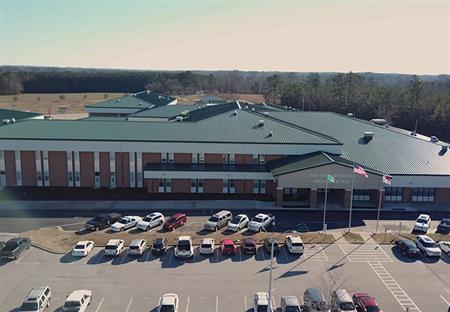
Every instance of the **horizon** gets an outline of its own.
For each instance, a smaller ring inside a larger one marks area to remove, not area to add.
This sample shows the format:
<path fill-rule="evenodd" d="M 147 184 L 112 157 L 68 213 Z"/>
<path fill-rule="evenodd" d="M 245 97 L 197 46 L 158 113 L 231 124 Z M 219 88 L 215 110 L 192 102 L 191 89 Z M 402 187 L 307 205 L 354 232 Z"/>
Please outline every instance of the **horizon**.
<path fill-rule="evenodd" d="M 38 1 L 1 1 L 1 51 L 0 64 L 7 66 L 31 66 L 129 70 L 208 71 L 305 72 L 342 72 L 419 75 L 444 75 L 450 73 L 450 2 L 384 1 L 377 3 L 370 1 L 322 1 L 318 2 L 268 1 L 259 2 L 213 1 L 202 2 L 196 1 L 145 2 L 101 1 L 75 3 L 71 1 Z"/>

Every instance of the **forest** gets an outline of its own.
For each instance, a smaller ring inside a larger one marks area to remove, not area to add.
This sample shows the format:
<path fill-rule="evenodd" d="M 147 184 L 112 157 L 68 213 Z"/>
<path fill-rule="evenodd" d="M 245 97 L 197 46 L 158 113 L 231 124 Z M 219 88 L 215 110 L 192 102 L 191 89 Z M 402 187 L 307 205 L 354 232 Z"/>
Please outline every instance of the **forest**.
<path fill-rule="evenodd" d="M 439 139 L 450 142 L 450 75 L 425 76 L 398 74 L 354 73 L 306 73 L 226 71 L 148 71 L 87 69 L 5 66 L 0 69 L 0 95 L 27 93 L 70 93 L 109 92 L 132 93 L 146 89 L 156 92 L 174 95 L 192 94 L 201 91 L 208 94 L 223 93 L 234 93 L 263 94 L 266 102 L 289 106 L 297 109 L 311 111 L 331 111 L 339 113 L 353 113 L 356 117 L 369 120 L 373 118 L 384 118 L 392 125 L 409 130 L 413 130 L 417 121 L 417 132 L 430 136 L 435 134 Z"/>

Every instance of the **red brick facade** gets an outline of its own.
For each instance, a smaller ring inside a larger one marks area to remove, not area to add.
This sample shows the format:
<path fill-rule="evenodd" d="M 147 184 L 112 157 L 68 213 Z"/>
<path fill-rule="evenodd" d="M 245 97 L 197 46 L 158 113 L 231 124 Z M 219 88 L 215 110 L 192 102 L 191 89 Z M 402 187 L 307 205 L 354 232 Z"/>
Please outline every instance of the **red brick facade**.
<path fill-rule="evenodd" d="M 205 179 L 204 182 L 204 193 L 222 193 L 223 181 L 220 179 Z"/>
<path fill-rule="evenodd" d="M 222 164 L 223 162 L 223 154 L 205 154 L 205 163 L 210 164 Z"/>
<path fill-rule="evenodd" d="M 190 179 L 172 179 L 172 192 L 175 193 L 190 193 L 190 189 L 191 183 Z"/>
<path fill-rule="evenodd" d="M 175 153 L 174 156 L 174 162 L 177 163 L 181 163 L 188 164 L 192 163 L 192 154 L 190 153 Z"/>
<path fill-rule="evenodd" d="M 35 152 L 33 151 L 21 151 L 21 162 L 22 176 L 22 180 L 23 186 L 36 186 L 37 184 L 36 165 L 35 156 Z"/>
<path fill-rule="evenodd" d="M 435 199 L 435 203 L 438 204 L 450 204 L 450 188 L 437 188 L 436 190 Z"/>
<path fill-rule="evenodd" d="M 110 164 L 109 153 L 107 152 L 100 152 L 99 154 L 99 158 L 100 178 L 100 187 L 109 187 L 110 185 Z"/>
<path fill-rule="evenodd" d="M 94 178 L 95 180 L 94 171 L 94 153 L 92 152 L 81 152 L 79 153 L 80 163 L 80 181 L 81 187 L 94 187 L 95 183 Z"/>
<path fill-rule="evenodd" d="M 11 186 L 16 185 L 16 175 L 15 156 L 15 152 L 13 151 L 5 151 L 4 153 L 5 163 L 6 169 L 5 167 L 6 175 L 6 182 L 8 186 Z"/>

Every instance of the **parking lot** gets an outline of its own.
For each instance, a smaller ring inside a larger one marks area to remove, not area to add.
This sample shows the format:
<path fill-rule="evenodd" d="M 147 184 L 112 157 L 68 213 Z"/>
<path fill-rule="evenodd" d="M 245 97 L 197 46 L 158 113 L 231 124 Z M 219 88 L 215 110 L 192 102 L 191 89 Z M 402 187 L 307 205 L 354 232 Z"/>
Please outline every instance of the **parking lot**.
<path fill-rule="evenodd" d="M 49 285 L 54 293 L 49 311 L 56 311 L 62 306 L 65 296 L 74 289 L 90 289 L 93 293 L 93 300 L 88 311 L 155 311 L 159 298 L 163 293 L 174 292 L 180 296 L 180 312 L 243 311 L 251 310 L 253 294 L 258 291 L 267 291 L 270 256 L 260 247 L 255 256 L 247 256 L 238 251 L 234 256 L 224 257 L 217 251 L 209 257 L 200 255 L 197 248 L 194 257 L 184 261 L 173 257 L 173 247 L 163 257 L 156 257 L 147 250 L 139 259 L 128 256 L 125 249 L 120 256 L 112 259 L 104 256 L 102 248 L 96 247 L 86 258 L 76 259 L 69 254 L 59 255 L 32 248 L 17 261 L 1 263 L 1 311 L 15 311 L 32 286 Z M 360 245 L 339 241 L 330 245 L 305 245 L 305 253 L 302 257 L 292 256 L 283 247 L 275 259 L 273 275 L 273 303 L 278 306 L 281 295 L 295 295 L 300 298 L 307 287 L 320 287 L 326 291 L 330 285 L 344 287 L 351 293 L 358 291 L 367 291 L 376 297 L 383 310 L 392 312 L 403 311 L 408 307 L 410 312 L 428 312 L 448 311 L 450 298 L 450 260 L 446 255 L 435 262 L 424 258 L 413 261 L 406 259 L 392 251 L 390 245 L 381 246 L 370 242 Z"/>

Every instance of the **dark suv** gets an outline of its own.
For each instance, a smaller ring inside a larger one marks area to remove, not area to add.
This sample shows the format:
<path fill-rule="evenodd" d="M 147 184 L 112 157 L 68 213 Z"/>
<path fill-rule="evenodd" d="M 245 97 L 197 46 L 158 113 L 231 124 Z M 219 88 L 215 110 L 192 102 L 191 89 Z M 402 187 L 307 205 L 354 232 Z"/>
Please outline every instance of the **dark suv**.
<path fill-rule="evenodd" d="M 241 247 L 244 254 L 250 254 L 252 255 L 256 253 L 257 247 L 255 239 L 251 238 L 245 238 L 243 243 Z"/>
<path fill-rule="evenodd" d="M 30 247 L 31 243 L 30 239 L 18 237 L 19 238 L 13 238 L 6 242 L 3 248 L 1 249 L 0 254 L 0 258 L 9 258 L 16 259 L 20 256 L 22 252 Z"/>
<path fill-rule="evenodd" d="M 166 240 L 165 238 L 156 238 L 154 242 L 151 250 L 154 255 L 161 256 L 165 254 L 166 252 L 167 247 Z"/>
<path fill-rule="evenodd" d="M 450 232 L 450 220 L 449 218 L 445 218 L 441 220 L 437 227 L 437 232 L 440 233 L 445 234 L 449 234 Z"/>
<path fill-rule="evenodd" d="M 420 251 L 417 247 L 415 243 L 415 242 L 412 241 L 407 239 L 403 239 L 399 240 L 395 240 L 394 247 L 401 252 L 403 256 L 406 256 L 414 258 L 418 257 L 420 255 Z"/>
<path fill-rule="evenodd" d="M 92 219 L 86 222 L 86 226 L 85 224 L 86 229 L 92 230 L 96 231 L 102 229 L 107 228 L 111 225 L 120 220 L 122 216 L 120 214 L 116 213 L 103 213 L 98 215 Z"/>

